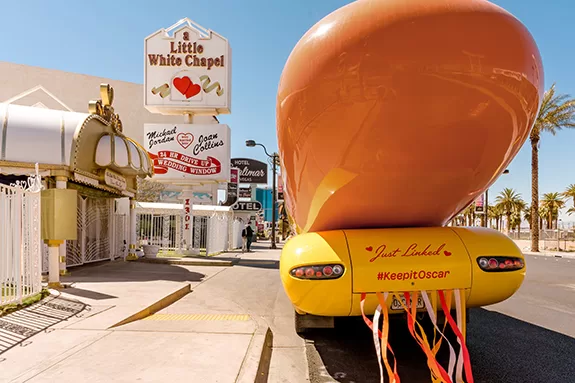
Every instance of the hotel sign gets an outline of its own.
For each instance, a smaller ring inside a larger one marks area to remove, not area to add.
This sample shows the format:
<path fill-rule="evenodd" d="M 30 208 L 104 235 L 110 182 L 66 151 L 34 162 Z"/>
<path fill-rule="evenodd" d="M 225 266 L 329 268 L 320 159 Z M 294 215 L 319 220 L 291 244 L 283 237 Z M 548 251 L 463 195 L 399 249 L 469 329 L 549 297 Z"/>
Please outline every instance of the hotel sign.
<path fill-rule="evenodd" d="M 268 173 L 267 175 L 268 168 L 266 163 L 252 159 L 244 158 L 231 158 L 232 166 L 240 169 L 240 183 L 259 184 L 268 184 Z"/>

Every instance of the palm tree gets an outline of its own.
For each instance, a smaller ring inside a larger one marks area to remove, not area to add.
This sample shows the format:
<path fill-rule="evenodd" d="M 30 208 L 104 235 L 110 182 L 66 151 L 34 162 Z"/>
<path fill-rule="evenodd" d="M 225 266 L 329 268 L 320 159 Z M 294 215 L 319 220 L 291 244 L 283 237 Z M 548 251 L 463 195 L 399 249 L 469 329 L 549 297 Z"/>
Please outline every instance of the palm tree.
<path fill-rule="evenodd" d="M 501 207 L 502 206 L 496 205 L 490 205 L 488 213 L 490 220 L 494 221 L 494 225 L 491 225 L 492 227 L 495 226 L 495 230 L 500 230 L 501 225 L 501 221 L 503 214 Z"/>
<path fill-rule="evenodd" d="M 557 221 L 559 214 L 559 210 L 566 204 L 562 197 L 561 193 L 555 192 L 550 193 L 545 193 L 542 199 L 541 204 L 547 211 L 548 216 L 547 219 L 547 229 L 553 229 L 553 222 Z"/>
<path fill-rule="evenodd" d="M 531 210 L 530 206 L 526 205 L 523 211 L 523 215 L 524 219 L 528 222 L 530 230 L 531 230 L 532 225 L 531 216 Z"/>
<path fill-rule="evenodd" d="M 519 239 L 521 229 L 522 217 L 522 213 L 524 213 L 526 206 L 526 202 L 521 199 L 521 200 L 517 201 L 512 216 L 513 227 L 517 229 L 518 238 L 516 239 Z"/>
<path fill-rule="evenodd" d="M 544 228 L 549 229 L 549 219 L 548 221 L 549 215 L 549 209 L 545 206 L 541 206 L 538 210 L 539 218 L 539 230 L 543 230 Z"/>
<path fill-rule="evenodd" d="M 574 208 L 575 208 L 575 184 L 570 184 L 562 194 L 566 199 L 572 199 Z"/>
<path fill-rule="evenodd" d="M 496 203 L 501 209 L 506 216 L 507 226 L 507 233 L 511 233 L 511 217 L 513 213 L 517 210 L 517 206 L 523 202 L 521 195 L 514 190 L 510 188 L 505 188 L 496 198 Z"/>
<path fill-rule="evenodd" d="M 539 112 L 530 135 L 530 140 L 532 151 L 532 195 L 531 210 L 532 228 L 538 227 L 539 223 L 539 216 L 538 212 L 539 202 L 538 177 L 538 151 L 542 132 L 548 132 L 554 135 L 563 128 L 571 128 L 575 127 L 575 99 L 570 99 L 570 96 L 565 94 L 556 94 L 555 89 L 555 83 L 545 93 L 541 102 Z M 531 251 L 539 252 L 539 230 L 533 230 L 531 237 Z"/>

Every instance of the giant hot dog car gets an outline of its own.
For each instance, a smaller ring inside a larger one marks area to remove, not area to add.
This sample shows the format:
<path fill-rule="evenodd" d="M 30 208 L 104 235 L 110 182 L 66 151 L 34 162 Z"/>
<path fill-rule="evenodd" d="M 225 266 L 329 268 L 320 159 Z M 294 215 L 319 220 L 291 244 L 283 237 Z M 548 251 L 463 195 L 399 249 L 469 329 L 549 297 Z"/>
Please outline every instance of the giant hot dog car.
<path fill-rule="evenodd" d="M 520 286 L 526 273 L 523 255 L 511 239 L 495 230 L 476 227 L 454 227 L 445 225 L 487 190 L 511 162 L 528 137 L 538 112 L 543 90 L 543 65 L 534 39 L 522 23 L 502 8 L 483 0 L 358 0 L 331 13 L 311 28 L 296 45 L 286 62 L 279 84 L 277 100 L 277 131 L 286 205 L 298 234 L 284 244 L 279 269 L 285 290 L 295 308 L 298 328 L 338 316 L 360 316 L 384 340 L 389 327 L 378 329 L 379 319 L 398 314 L 406 315 L 410 329 L 431 361 L 433 348 L 419 332 L 417 313 L 428 314 L 436 331 L 442 332 L 441 322 L 451 327 L 458 338 L 468 380 L 472 380 L 465 340 L 465 308 L 488 305 L 508 299 Z M 433 377 L 447 382 L 456 374 L 433 362 L 430 366 Z M 390 376 L 400 379 L 388 365 L 385 351 L 382 356 Z"/>

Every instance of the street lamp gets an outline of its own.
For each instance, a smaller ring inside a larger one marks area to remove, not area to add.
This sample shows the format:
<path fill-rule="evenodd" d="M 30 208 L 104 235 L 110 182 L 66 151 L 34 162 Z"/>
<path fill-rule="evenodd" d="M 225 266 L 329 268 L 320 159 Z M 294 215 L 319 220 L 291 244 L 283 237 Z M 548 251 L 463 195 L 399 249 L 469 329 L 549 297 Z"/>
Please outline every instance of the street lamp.
<path fill-rule="evenodd" d="M 277 249 L 276 244 L 276 219 L 277 221 L 276 212 L 276 205 L 277 201 L 276 188 L 276 166 L 279 157 L 277 153 L 269 154 L 266 148 L 263 144 L 257 143 L 253 140 L 247 140 L 245 143 L 247 147 L 251 147 L 260 146 L 264 149 L 265 154 L 272 160 L 272 216 L 272 222 L 271 245 L 271 249 Z"/>
<path fill-rule="evenodd" d="M 489 205 L 488 194 L 488 190 L 490 189 L 486 189 L 485 194 L 485 203 L 484 222 L 484 227 L 488 227 L 488 211 Z M 502 174 L 509 174 L 509 169 L 505 169 Z"/>

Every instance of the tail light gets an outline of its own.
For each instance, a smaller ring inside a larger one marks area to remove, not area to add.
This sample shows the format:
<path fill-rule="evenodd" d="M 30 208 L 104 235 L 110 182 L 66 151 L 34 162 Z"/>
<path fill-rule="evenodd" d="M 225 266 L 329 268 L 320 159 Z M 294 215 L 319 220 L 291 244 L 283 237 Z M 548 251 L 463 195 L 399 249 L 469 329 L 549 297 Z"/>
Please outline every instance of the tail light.
<path fill-rule="evenodd" d="M 344 271 L 344 266 L 337 264 L 329 264 L 325 265 L 315 265 L 303 266 L 295 268 L 290 271 L 290 276 L 300 279 L 318 280 L 331 279 L 336 279 L 342 276 Z"/>
<path fill-rule="evenodd" d="M 499 272 L 520 270 L 520 269 L 524 268 L 524 260 L 520 258 L 512 257 L 504 257 L 498 256 L 496 257 L 481 257 L 477 259 L 478 264 L 480 268 L 484 271 L 491 272 Z"/>

